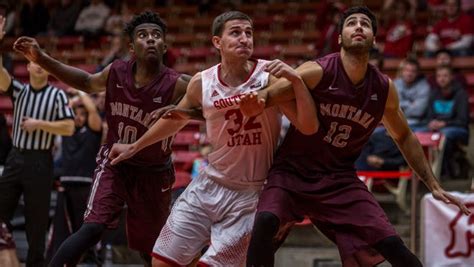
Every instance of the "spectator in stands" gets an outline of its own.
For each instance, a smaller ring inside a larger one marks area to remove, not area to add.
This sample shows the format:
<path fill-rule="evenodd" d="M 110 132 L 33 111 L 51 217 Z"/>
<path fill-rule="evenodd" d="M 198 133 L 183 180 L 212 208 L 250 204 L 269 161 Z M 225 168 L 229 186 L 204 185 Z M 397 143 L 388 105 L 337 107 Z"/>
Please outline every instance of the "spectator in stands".
<path fill-rule="evenodd" d="M 127 3 L 125 2 L 117 1 L 115 4 L 110 16 L 107 19 L 105 25 L 105 31 L 106 33 L 114 36 L 121 35 L 123 31 L 123 25 L 131 20 L 133 15 L 128 7 Z"/>
<path fill-rule="evenodd" d="M 383 70 L 384 62 L 384 57 L 379 51 L 377 48 L 372 48 L 372 49 L 369 54 L 369 63 L 377 67 L 378 67 L 378 69 L 382 71 Z"/>
<path fill-rule="evenodd" d="M 47 8 L 41 0 L 25 0 L 20 10 L 20 15 L 19 19 L 20 25 L 20 31 L 22 35 L 33 36 L 40 34 L 45 34 L 48 28 L 47 28 L 50 16 L 49 12 Z"/>
<path fill-rule="evenodd" d="M 322 28 L 321 37 L 316 45 L 318 57 L 321 57 L 331 53 L 339 51 L 340 47 L 338 41 L 339 35 L 338 30 L 338 24 L 342 14 L 342 10 L 335 6 L 332 5 L 328 7 L 328 11 L 326 14 L 327 17 L 326 22 Z"/>
<path fill-rule="evenodd" d="M 419 7 L 420 1 L 416 0 L 408 0 L 402 2 L 408 2 L 408 9 L 406 9 L 407 14 L 405 15 L 411 20 L 413 20 L 415 17 L 417 8 Z M 383 4 L 382 13 L 383 14 L 384 14 L 391 11 L 390 10 L 394 7 L 394 4 L 398 1 L 392 0 L 385 0 Z"/>
<path fill-rule="evenodd" d="M 411 19 L 408 18 L 408 12 L 410 9 L 410 3 L 406 0 L 400 0 L 393 3 L 392 7 L 388 11 L 387 9 L 388 14 L 392 14 L 388 27 L 385 40 L 384 56 L 387 57 L 405 58 L 412 47 L 414 40 L 414 26 Z"/>
<path fill-rule="evenodd" d="M 90 96 L 80 91 L 72 89 L 76 96 L 71 101 L 74 109 L 75 117 L 75 132 L 71 137 L 62 137 L 62 172 L 60 175 L 61 190 L 58 194 L 58 201 L 63 201 L 63 203 L 58 203 L 56 208 L 52 238 L 48 252 L 51 256 L 55 254 L 61 243 L 71 234 L 77 231 L 83 223 L 83 215 L 86 209 L 87 201 L 92 182 L 92 178 L 96 165 L 95 159 L 101 143 L 102 135 L 101 131 L 102 127 L 102 121 L 97 108 Z M 65 225 L 70 227 L 63 229 Z"/>
<path fill-rule="evenodd" d="M 422 120 L 426 114 L 430 92 L 430 87 L 425 77 L 421 74 L 419 62 L 415 59 L 407 58 L 401 64 L 400 76 L 393 81 L 398 91 L 400 106 L 406 117 L 410 127 L 415 129 L 422 126 Z"/>
<path fill-rule="evenodd" d="M 82 34 L 88 38 L 95 38 L 99 36 L 103 31 L 106 21 L 110 13 L 110 8 L 104 4 L 102 0 L 91 0 L 90 5 L 86 6 L 80 13 L 75 25 L 75 31 Z"/>
<path fill-rule="evenodd" d="M 445 0 L 446 8 L 446 17 L 433 26 L 431 33 L 427 37 L 425 41 L 425 47 L 427 51 L 427 56 L 433 56 L 436 51 L 442 48 L 450 50 L 453 56 L 467 56 L 472 54 L 471 48 L 474 32 L 472 27 L 473 23 L 472 19 L 466 14 L 461 11 L 461 5 L 460 0 Z"/>
<path fill-rule="evenodd" d="M 97 71 L 101 71 L 102 70 L 111 63 L 115 60 L 119 59 L 124 60 L 129 60 L 130 56 L 128 44 L 129 42 L 126 36 L 125 36 L 121 34 L 113 36 L 112 35 L 110 43 L 111 45 L 108 53 L 102 60 L 97 69 Z"/>
<path fill-rule="evenodd" d="M 4 114 L 0 114 L 0 166 L 2 166 L 6 163 L 7 156 L 12 146 L 12 143 L 7 124 Z M 0 176 L 2 172 L 0 169 Z"/>
<path fill-rule="evenodd" d="M 428 131 L 438 131 L 444 134 L 446 138 L 445 147 L 445 152 L 442 165 L 442 176 L 450 177 L 454 174 L 453 163 L 451 159 L 459 144 L 467 145 L 469 136 L 468 128 L 469 118 L 468 96 L 466 91 L 458 85 L 460 84 L 454 82 L 452 69 L 448 66 L 442 66 L 437 68 L 436 73 L 436 78 L 439 88 L 432 90 L 429 102 L 428 112 L 426 117 L 427 127 L 423 130 Z"/>
<path fill-rule="evenodd" d="M 392 138 L 388 135 L 387 131 L 378 131 L 373 133 L 368 142 L 363 149 L 359 157 L 355 163 L 356 170 L 399 170 L 402 166 L 406 166 L 403 156 L 394 142 Z"/>
<path fill-rule="evenodd" d="M 441 49 L 436 52 L 435 57 L 436 55 L 436 66 L 438 67 L 445 66 L 449 66 L 452 68 L 453 72 L 453 77 L 454 81 L 459 83 L 459 85 L 463 88 L 468 88 L 468 84 L 465 76 L 458 70 L 454 68 L 453 69 L 452 62 L 453 61 L 452 56 L 450 50 L 446 49 Z M 436 75 L 434 74 L 428 77 L 428 81 L 431 87 L 432 88 L 439 87 L 436 82 Z"/>
<path fill-rule="evenodd" d="M 48 26 L 48 30 L 51 35 L 60 36 L 74 35 L 74 27 L 80 11 L 82 1 L 65 0 L 61 0 L 59 6 L 53 10 L 51 14 L 51 18 Z"/>

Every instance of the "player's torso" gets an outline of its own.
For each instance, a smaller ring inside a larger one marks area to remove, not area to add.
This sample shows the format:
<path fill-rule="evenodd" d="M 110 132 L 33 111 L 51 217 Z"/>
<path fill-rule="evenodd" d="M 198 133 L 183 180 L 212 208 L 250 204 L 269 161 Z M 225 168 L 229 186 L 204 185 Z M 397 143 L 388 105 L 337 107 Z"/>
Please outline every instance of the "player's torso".
<path fill-rule="evenodd" d="M 202 96 L 203 114 L 206 120 L 207 133 L 213 149 L 209 156 L 209 164 L 206 170 L 208 174 L 218 179 L 223 179 L 233 184 L 261 185 L 273 160 L 273 156 L 277 143 L 281 125 L 281 115 L 276 107 L 266 109 L 262 114 L 255 117 L 244 117 L 240 111 L 239 106 L 240 97 L 249 92 L 259 90 L 268 84 L 269 74 L 264 71 L 265 61 L 259 60 L 248 80 L 238 87 L 228 86 L 219 79 L 219 67 L 215 66 L 202 72 Z"/>
<path fill-rule="evenodd" d="M 132 143 L 142 136 L 156 121 L 152 117 L 152 112 L 171 103 L 176 82 L 179 77 L 179 74 L 165 67 L 161 73 L 147 85 L 140 88 L 136 88 L 133 76 L 133 62 L 129 61 L 115 61 L 111 67 L 107 83 L 107 88 L 105 104 L 106 108 L 106 117 L 108 125 L 107 144 L 110 145 L 114 143 Z M 154 144 L 137 153 L 133 158 L 127 161 L 132 164 L 145 165 L 161 165 L 169 162 L 171 137 L 167 139 Z"/>
<path fill-rule="evenodd" d="M 320 125 L 317 133 L 309 136 L 303 135 L 292 126 L 289 131 L 280 149 L 277 162 L 281 164 L 289 163 L 302 172 L 319 172 L 324 173 L 328 172 L 349 171 L 353 170 L 353 164 L 359 155 L 362 148 L 383 116 L 388 90 L 388 80 L 371 66 L 369 66 L 363 82 L 358 86 L 354 86 L 343 68 L 338 53 L 320 59 L 318 63 L 324 68 L 323 78 L 315 89 L 311 93 L 315 101 Z"/>

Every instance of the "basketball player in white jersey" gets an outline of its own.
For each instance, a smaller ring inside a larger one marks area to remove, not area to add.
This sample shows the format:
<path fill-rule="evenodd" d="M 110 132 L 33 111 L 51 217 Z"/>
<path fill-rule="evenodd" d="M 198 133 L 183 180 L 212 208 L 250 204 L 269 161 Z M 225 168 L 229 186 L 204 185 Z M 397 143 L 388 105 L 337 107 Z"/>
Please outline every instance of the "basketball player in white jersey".
<path fill-rule="evenodd" d="M 199 266 L 243 266 L 253 224 L 258 197 L 274 155 L 281 126 L 280 109 L 304 135 L 316 133 L 319 124 L 315 115 L 315 105 L 303 81 L 292 68 L 277 60 L 272 62 L 250 58 L 253 51 L 253 33 L 252 20 L 242 12 L 232 11 L 221 14 L 215 19 L 212 28 L 213 34 L 212 43 L 220 51 L 221 63 L 195 75 L 190 82 L 183 100 L 178 104 L 177 109 L 202 109 L 203 116 L 206 121 L 207 134 L 213 149 L 209 156 L 209 164 L 199 177 L 194 179 L 177 201 L 155 244 L 153 252 L 153 266 L 187 266 L 210 241 L 210 247 L 200 259 Z M 295 101 L 268 109 L 257 117 L 244 117 L 240 111 L 239 102 L 241 96 L 260 89 L 277 80 L 280 76 L 292 81 L 296 97 Z M 160 119 L 149 131 L 133 144 L 115 144 L 110 154 L 113 164 L 130 157 L 145 147 L 174 134 L 186 124 L 188 120 L 172 120 Z"/>

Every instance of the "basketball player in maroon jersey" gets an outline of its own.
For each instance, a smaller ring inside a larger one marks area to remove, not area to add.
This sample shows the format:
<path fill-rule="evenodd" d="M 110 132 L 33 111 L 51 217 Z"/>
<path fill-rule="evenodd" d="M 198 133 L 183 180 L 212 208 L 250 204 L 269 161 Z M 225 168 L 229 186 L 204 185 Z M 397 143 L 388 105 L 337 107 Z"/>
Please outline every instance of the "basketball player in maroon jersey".
<path fill-rule="evenodd" d="M 97 167 L 94 174 L 94 179 L 82 227 L 63 243 L 49 265 L 60 266 L 77 263 L 84 251 L 98 242 L 106 229 L 112 229 L 117 227 L 119 216 L 126 203 L 127 209 L 127 234 L 129 247 L 139 251 L 151 263 L 149 255 L 164 223 L 169 214 L 171 195 L 171 187 L 174 181 L 174 171 L 170 157 L 171 153 L 170 146 L 171 138 L 158 142 L 118 165 L 111 166 L 107 156 L 113 143 L 132 143 L 142 136 L 154 123 L 153 112 L 170 104 L 175 103 L 184 95 L 189 80 L 188 76 L 182 75 L 164 65 L 162 61 L 166 48 L 165 40 L 166 26 L 157 13 L 143 12 L 126 25 L 125 31 L 130 37 L 130 51 L 133 56 L 130 61 L 116 60 L 100 72 L 92 75 L 79 69 L 64 64 L 52 58 L 40 49 L 36 40 L 28 37 L 21 37 L 14 43 L 14 49 L 31 61 L 35 62 L 60 80 L 73 87 L 89 93 L 106 91 L 106 118 L 109 129 L 106 142 L 100 150 L 97 157 Z"/>
<path fill-rule="evenodd" d="M 302 220 L 305 215 L 329 238 L 337 244 L 343 267 L 362 266 L 374 266 L 385 259 L 395 266 L 422 266 L 420 261 L 404 244 L 387 218 L 384 212 L 366 186 L 358 179 L 353 165 L 373 130 L 381 120 L 413 169 L 430 190 L 436 199 L 456 205 L 466 214 L 471 213 L 458 199 L 443 190 L 433 174 L 416 137 L 410 130 L 400 109 L 396 89 L 390 79 L 373 66 L 368 64 L 369 52 L 374 43 L 377 29 L 375 16 L 365 7 L 355 7 L 347 10 L 342 17 L 339 28 L 341 51 L 302 65 L 297 69 L 310 90 L 317 106 L 317 113 L 320 123 L 318 133 L 308 136 L 302 135 L 292 126 L 279 149 L 260 198 L 252 238 L 247 257 L 247 266 L 273 266 L 276 246 L 294 223 Z M 248 95 L 241 101 L 241 111 L 247 116 L 258 114 L 263 108 L 292 98 L 289 82 L 282 80 L 257 94 Z"/>

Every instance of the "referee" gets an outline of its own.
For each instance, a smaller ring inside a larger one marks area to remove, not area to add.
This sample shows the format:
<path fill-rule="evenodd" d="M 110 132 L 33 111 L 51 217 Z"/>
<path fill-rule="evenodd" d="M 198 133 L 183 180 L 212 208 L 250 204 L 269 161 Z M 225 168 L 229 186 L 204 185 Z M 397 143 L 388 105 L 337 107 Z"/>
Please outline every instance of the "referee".
<path fill-rule="evenodd" d="M 0 220 L 6 222 L 10 221 L 18 204 L 19 198 L 23 194 L 25 206 L 26 235 L 29 247 L 26 266 L 38 267 L 45 266 L 44 254 L 45 244 L 45 237 L 48 224 L 50 198 L 53 176 L 53 169 L 51 149 L 53 144 L 54 135 L 64 135 L 69 136 L 73 134 L 74 128 L 73 112 L 68 105 L 68 100 L 64 92 L 48 84 L 48 73 L 39 66 L 31 62 L 27 66 L 30 84 L 23 84 L 11 78 L 10 74 L 2 67 L 2 59 L 0 54 L 0 93 L 5 93 L 10 96 L 13 102 L 13 146 L 7 158 L 4 171 L 0 179 Z M 0 41 L 3 37 L 5 18 L 0 15 Z"/>

